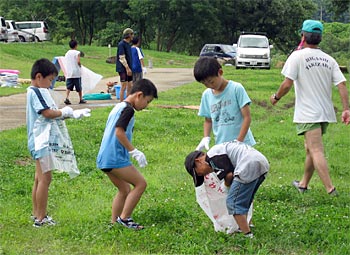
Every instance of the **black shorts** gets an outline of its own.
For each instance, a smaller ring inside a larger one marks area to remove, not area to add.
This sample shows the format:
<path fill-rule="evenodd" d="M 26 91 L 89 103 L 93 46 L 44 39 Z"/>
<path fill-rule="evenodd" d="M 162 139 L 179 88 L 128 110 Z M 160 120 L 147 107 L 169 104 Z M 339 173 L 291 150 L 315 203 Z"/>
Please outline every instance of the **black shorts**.
<path fill-rule="evenodd" d="M 81 78 L 68 78 L 66 81 L 66 86 L 68 90 L 73 91 L 75 86 L 75 90 L 78 92 L 82 91 L 81 80 Z"/>
<path fill-rule="evenodd" d="M 111 172 L 112 170 L 112 168 L 104 168 L 106 169 L 101 169 L 101 171 L 106 172 Z"/>
<path fill-rule="evenodd" d="M 120 80 L 120 82 L 129 82 L 133 80 L 133 76 L 132 75 L 130 76 L 127 75 L 127 73 L 121 72 L 119 72 Z"/>

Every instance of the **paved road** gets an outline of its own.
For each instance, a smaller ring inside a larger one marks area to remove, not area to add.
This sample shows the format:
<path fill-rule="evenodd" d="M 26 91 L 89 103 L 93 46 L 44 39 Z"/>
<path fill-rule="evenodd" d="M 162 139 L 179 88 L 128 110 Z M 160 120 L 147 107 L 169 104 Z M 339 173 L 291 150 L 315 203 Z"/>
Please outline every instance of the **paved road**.
<path fill-rule="evenodd" d="M 26 118 L 25 114 L 26 102 L 26 94 L 25 93 L 4 97 L 0 97 L 0 131 L 11 129 L 25 125 Z M 159 92 L 161 92 L 194 81 L 193 73 L 193 69 L 189 68 L 154 68 L 152 69 L 148 69 L 145 78 L 150 79 L 156 86 Z M 116 104 L 118 101 L 114 95 L 112 100 L 89 100 L 87 104 L 79 105 L 77 93 L 72 91 L 70 97 L 72 103 L 71 107 L 74 109 L 85 108 L 85 107 L 92 108 L 103 107 Z M 119 77 L 109 78 L 103 79 L 99 82 L 94 90 L 88 93 L 95 93 L 106 92 L 107 87 L 106 83 L 110 81 L 115 82 L 119 81 Z M 65 96 L 65 86 L 62 86 L 55 88 L 55 98 L 59 103 L 60 108 L 65 106 L 63 103 Z"/>

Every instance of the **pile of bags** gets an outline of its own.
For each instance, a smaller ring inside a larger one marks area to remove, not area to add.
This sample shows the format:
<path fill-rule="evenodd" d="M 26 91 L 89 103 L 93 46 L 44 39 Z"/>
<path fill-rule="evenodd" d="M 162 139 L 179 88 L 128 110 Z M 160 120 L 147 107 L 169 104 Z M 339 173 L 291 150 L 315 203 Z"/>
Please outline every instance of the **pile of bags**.
<path fill-rule="evenodd" d="M 18 76 L 19 72 L 18 70 L 4 69 L 0 69 L 0 86 L 3 87 L 16 87 L 19 85 L 18 82 Z"/>

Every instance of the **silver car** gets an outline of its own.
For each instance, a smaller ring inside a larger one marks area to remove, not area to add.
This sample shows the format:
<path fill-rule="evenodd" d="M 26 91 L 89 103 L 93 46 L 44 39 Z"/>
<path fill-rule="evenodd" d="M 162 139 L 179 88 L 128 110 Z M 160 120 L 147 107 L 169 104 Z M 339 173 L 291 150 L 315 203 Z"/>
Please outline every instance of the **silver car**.
<path fill-rule="evenodd" d="M 31 33 L 18 29 L 18 27 L 16 25 L 14 20 L 6 20 L 6 24 L 9 32 L 10 30 L 15 31 L 16 31 L 18 35 L 18 38 L 20 42 L 31 42 L 35 41 L 35 35 Z"/>
<path fill-rule="evenodd" d="M 6 20 L 2 17 L 0 17 L 0 41 L 2 41 L 7 42 L 8 40 L 8 33 L 5 21 Z"/>

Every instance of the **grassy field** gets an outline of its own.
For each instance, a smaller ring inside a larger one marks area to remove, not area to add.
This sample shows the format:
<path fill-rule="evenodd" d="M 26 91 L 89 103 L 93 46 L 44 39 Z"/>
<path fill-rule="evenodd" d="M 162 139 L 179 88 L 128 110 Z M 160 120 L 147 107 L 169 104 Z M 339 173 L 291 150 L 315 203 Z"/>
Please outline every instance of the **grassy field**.
<path fill-rule="evenodd" d="M 317 175 L 313 179 L 308 193 L 301 195 L 291 185 L 292 180 L 301 178 L 304 159 L 303 138 L 297 136 L 292 122 L 294 95 L 292 91 L 273 108 L 267 99 L 277 88 L 282 80 L 279 70 L 236 70 L 231 67 L 224 67 L 224 77 L 243 83 L 253 102 L 251 106 L 253 134 L 258 142 L 256 146 L 270 161 L 271 167 L 270 173 L 258 192 L 254 204 L 254 239 L 247 239 L 239 235 L 232 236 L 215 232 L 212 224 L 196 202 L 192 179 L 183 167 L 184 157 L 194 149 L 202 137 L 202 118 L 198 117 L 196 110 L 182 109 L 163 109 L 160 105 L 198 105 L 204 88 L 202 84 L 192 83 L 159 94 L 159 99 L 153 101 L 145 111 L 137 112 L 133 144 L 146 154 L 149 165 L 140 170 L 149 184 L 133 215 L 136 220 L 146 226 L 145 230 L 137 232 L 118 226 L 108 227 L 112 199 L 116 191 L 105 175 L 96 168 L 95 161 L 107 117 L 112 107 L 94 109 L 90 118 L 66 121 L 73 143 L 81 175 L 72 180 L 63 174 L 54 174 L 50 190 L 48 211 L 58 222 L 58 226 L 39 229 L 34 229 L 30 220 L 31 208 L 31 191 L 34 173 L 34 163 L 30 158 L 26 146 L 26 127 L 0 132 L 0 254 L 152 254 L 323 254 L 350 254 L 349 222 L 350 206 L 349 168 L 350 154 L 350 142 L 349 127 L 340 123 L 330 125 L 324 141 L 332 178 L 339 192 L 340 197 L 328 197 Z M 334 106 L 341 110 L 339 95 L 334 88 Z M 166 56 L 158 56 L 167 64 Z M 341 113 L 337 111 L 338 120 Z"/>

